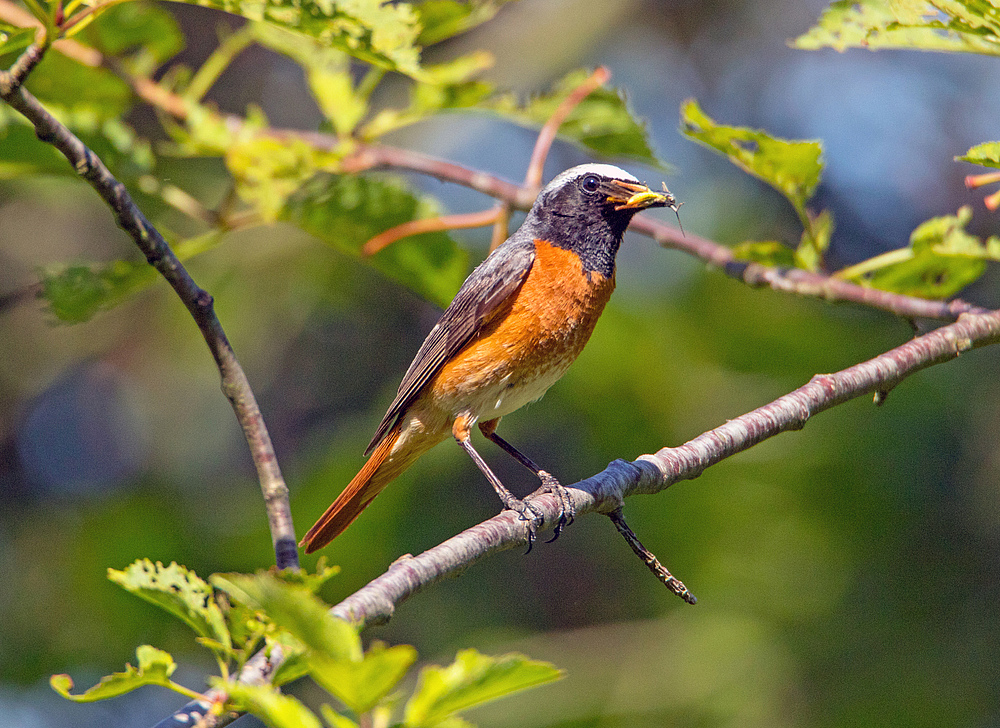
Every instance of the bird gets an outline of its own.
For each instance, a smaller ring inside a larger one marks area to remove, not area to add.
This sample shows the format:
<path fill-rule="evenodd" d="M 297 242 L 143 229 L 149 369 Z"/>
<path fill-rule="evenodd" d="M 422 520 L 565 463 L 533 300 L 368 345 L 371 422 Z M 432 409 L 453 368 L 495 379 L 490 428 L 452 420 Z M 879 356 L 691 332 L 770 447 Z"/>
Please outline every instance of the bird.
<path fill-rule="evenodd" d="M 527 499 L 518 499 L 500 481 L 470 442 L 473 427 L 536 475 L 543 484 L 535 493 L 548 492 L 559 498 L 560 511 L 554 539 L 573 518 L 572 500 L 559 481 L 495 432 L 501 418 L 542 397 L 564 373 L 584 348 L 615 286 L 616 255 L 632 217 L 643 208 L 669 207 L 676 213 L 679 205 L 666 186 L 658 193 L 615 165 L 590 163 L 573 167 L 555 177 L 539 194 L 519 229 L 474 269 L 419 348 L 365 453 L 367 462 L 299 543 L 309 554 L 325 546 L 346 529 L 390 482 L 430 449 L 451 435 L 472 459 L 507 508 L 529 522 L 529 551 L 542 515 Z"/>

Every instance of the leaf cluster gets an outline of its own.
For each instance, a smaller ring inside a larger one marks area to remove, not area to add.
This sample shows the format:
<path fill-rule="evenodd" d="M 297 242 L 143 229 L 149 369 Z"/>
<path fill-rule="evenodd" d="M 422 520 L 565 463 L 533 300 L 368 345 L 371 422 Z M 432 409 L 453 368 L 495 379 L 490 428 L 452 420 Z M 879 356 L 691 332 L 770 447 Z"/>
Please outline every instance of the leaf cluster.
<path fill-rule="evenodd" d="M 339 570 L 320 563 L 315 574 L 294 573 L 215 574 L 207 582 L 183 566 L 139 560 L 123 570 L 108 570 L 111 581 L 184 622 L 195 633 L 198 642 L 213 652 L 221 672 L 208 682 L 225 696 L 211 708 L 219 714 L 231 711 L 251 712 L 275 728 L 357 727 L 359 723 L 410 728 L 457 728 L 470 725 L 457 713 L 480 704 L 558 679 L 562 673 L 551 665 L 514 654 L 493 657 L 463 649 L 449 667 L 429 665 L 421 669 L 413 692 L 404 700 L 399 685 L 417 659 L 416 651 L 409 645 L 388 646 L 377 641 L 364 650 L 355 627 L 333 616 L 315 592 Z M 202 695 L 170 679 L 177 666 L 171 654 L 146 644 L 137 648 L 137 665 L 106 677 L 83 693 L 72 694 L 73 682 L 68 675 L 54 675 L 49 682 L 60 695 L 77 702 L 92 702 L 112 698 L 150 684 L 165 687 L 194 699 Z M 269 656 L 280 650 L 284 660 L 267 685 L 256 685 L 232 680 L 252 654 L 262 647 Z M 335 700 L 320 706 L 318 715 L 296 698 L 282 693 L 280 686 L 307 675 Z"/>

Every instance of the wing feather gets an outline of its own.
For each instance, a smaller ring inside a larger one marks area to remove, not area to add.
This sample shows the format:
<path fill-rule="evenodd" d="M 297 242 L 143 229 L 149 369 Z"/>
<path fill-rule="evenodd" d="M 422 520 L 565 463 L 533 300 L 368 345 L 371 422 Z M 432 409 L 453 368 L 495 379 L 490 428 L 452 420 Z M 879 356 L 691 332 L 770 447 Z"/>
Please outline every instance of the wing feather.
<path fill-rule="evenodd" d="M 535 259 L 534 241 L 520 241 L 513 238 L 501 246 L 472 272 L 423 343 L 403 378 L 397 393 L 366 451 L 366 456 L 378 445 L 425 386 L 448 360 L 464 347 L 521 287 Z"/>

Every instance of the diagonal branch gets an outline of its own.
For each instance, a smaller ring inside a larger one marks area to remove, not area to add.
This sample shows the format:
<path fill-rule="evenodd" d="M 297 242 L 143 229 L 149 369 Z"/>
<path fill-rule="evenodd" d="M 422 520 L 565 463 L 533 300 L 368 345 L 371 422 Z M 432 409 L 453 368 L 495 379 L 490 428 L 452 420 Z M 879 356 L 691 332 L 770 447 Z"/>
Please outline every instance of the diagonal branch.
<path fill-rule="evenodd" d="M 168 281 L 194 318 L 218 366 L 223 391 L 231 403 L 248 443 L 265 499 L 278 568 L 298 567 L 298 555 L 288 498 L 288 490 L 280 471 L 269 435 L 248 380 L 214 311 L 213 297 L 197 285 L 161 235 L 139 209 L 122 183 L 117 180 L 99 158 L 40 104 L 36 98 L 19 85 L 9 72 L 0 72 L 0 97 L 31 122 L 39 139 L 53 145 L 64 155 L 80 176 L 90 184 L 114 212 L 118 225 L 131 237 L 150 263 Z"/>
<path fill-rule="evenodd" d="M 707 432 L 678 447 L 667 447 L 631 462 L 616 460 L 600 473 L 567 487 L 578 516 L 592 511 L 612 515 L 620 510 L 626 497 L 661 492 L 678 481 L 695 479 L 707 468 L 780 433 L 802 429 L 812 416 L 852 399 L 869 394 L 887 392 L 909 376 L 925 368 L 951 360 L 972 349 L 1000 342 L 1000 311 L 962 314 L 955 323 L 946 325 L 869 360 L 835 373 L 814 376 L 807 384 L 763 406 Z M 389 621 L 399 604 L 426 588 L 495 553 L 524 545 L 528 542 L 528 524 L 511 511 L 504 511 L 420 554 L 399 558 L 387 571 L 330 609 L 333 615 L 362 627 Z M 238 679 L 257 684 L 268 681 L 283 659 L 279 652 L 266 655 L 261 651 L 248 662 Z M 193 701 L 155 727 L 172 728 L 190 724 L 223 694 L 213 689 L 200 701 Z M 559 521 L 560 504 L 553 494 L 533 496 L 532 504 L 544 518 L 543 530 Z M 221 716 L 212 725 L 226 725 L 233 719 Z"/>

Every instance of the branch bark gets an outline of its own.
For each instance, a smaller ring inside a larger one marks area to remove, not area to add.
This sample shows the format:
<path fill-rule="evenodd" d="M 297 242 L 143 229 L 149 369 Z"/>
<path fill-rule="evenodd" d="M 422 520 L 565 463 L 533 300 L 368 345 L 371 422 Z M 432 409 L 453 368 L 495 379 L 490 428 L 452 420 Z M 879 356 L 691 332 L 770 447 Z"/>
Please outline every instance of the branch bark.
<path fill-rule="evenodd" d="M 244 432 L 256 469 L 265 500 L 278 568 L 298 568 L 298 554 L 286 486 L 276 459 L 270 437 L 249 382 L 214 311 L 213 297 L 197 285 L 161 235 L 139 209 L 122 183 L 115 178 L 96 154 L 45 109 L 38 100 L 20 85 L 40 56 L 40 49 L 31 45 L 14 67 L 20 73 L 0 72 L 0 98 L 31 122 L 39 139 L 56 147 L 77 171 L 95 190 L 112 210 L 119 226 L 131 237 L 150 263 L 171 285 L 194 319 L 214 358 L 220 373 L 222 390 L 229 401 Z"/>

